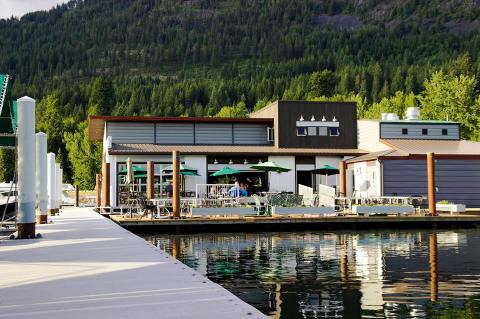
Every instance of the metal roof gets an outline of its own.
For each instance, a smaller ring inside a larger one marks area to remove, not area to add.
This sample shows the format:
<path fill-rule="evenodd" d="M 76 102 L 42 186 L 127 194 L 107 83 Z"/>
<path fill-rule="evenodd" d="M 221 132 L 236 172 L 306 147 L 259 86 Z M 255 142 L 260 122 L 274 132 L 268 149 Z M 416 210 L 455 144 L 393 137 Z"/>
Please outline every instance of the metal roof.
<path fill-rule="evenodd" d="M 434 140 L 390 139 L 382 139 L 381 142 L 391 148 L 399 151 L 408 155 L 424 155 L 430 152 L 437 154 L 448 155 L 480 155 L 480 142 L 461 140 Z"/>
<path fill-rule="evenodd" d="M 225 145 L 168 145 L 146 144 L 121 144 L 113 143 L 111 148 L 108 154 L 115 155 L 130 155 L 141 154 L 146 155 L 169 154 L 175 150 L 185 154 L 250 154 L 266 154 L 319 155 L 329 155 L 352 156 L 365 154 L 365 151 L 357 149 L 319 149 L 297 148 L 278 148 L 274 146 L 247 146 Z"/>

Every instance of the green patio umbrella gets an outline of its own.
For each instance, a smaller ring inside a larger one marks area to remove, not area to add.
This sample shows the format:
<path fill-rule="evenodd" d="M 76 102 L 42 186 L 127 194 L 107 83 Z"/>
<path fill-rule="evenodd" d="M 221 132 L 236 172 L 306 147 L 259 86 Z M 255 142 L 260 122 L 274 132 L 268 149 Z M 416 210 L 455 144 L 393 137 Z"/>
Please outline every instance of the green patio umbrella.
<path fill-rule="evenodd" d="M 241 171 L 236 169 L 231 168 L 227 166 L 225 166 L 220 170 L 210 175 L 211 176 L 224 176 L 237 174 L 242 172 Z"/>
<path fill-rule="evenodd" d="M 144 168 L 137 166 L 133 166 L 132 168 L 133 172 L 136 177 L 139 175 L 137 174 L 146 174 L 147 172 L 148 171 Z M 126 175 L 128 171 L 127 168 L 124 168 L 118 172 L 118 175 Z"/>
<path fill-rule="evenodd" d="M 272 161 L 268 161 L 268 162 L 261 163 L 251 166 L 251 168 L 261 171 L 266 172 L 272 172 L 281 173 L 290 171 L 292 169 L 282 167 Z"/>
<path fill-rule="evenodd" d="M 198 177 L 198 174 L 197 169 L 191 167 L 185 164 L 180 164 L 179 167 L 181 176 L 182 175 L 192 175 L 190 174 L 181 174 L 184 173 L 188 173 L 188 172 L 197 174 Z M 173 168 L 172 165 L 170 165 L 165 168 L 162 170 L 166 173 L 170 173 L 173 172 Z"/>
<path fill-rule="evenodd" d="M 325 177 L 326 183 L 328 186 L 328 176 L 335 175 L 339 174 L 339 169 L 327 164 L 323 165 L 325 166 L 311 170 L 312 173 L 315 174 L 324 175 Z"/>

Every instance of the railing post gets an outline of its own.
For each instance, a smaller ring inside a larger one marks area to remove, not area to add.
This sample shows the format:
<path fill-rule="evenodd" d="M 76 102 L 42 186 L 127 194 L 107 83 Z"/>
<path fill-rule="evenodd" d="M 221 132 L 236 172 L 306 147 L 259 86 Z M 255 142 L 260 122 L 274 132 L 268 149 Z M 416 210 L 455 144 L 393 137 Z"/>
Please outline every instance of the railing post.
<path fill-rule="evenodd" d="M 106 163 L 104 162 L 102 166 L 102 181 L 101 186 L 102 184 L 102 195 L 101 193 L 102 205 L 103 207 L 107 207 L 110 206 L 110 163 Z"/>
<path fill-rule="evenodd" d="M 172 155 L 173 181 L 173 196 L 172 200 L 173 212 L 173 217 L 176 218 L 180 218 L 180 174 L 179 170 L 180 160 L 180 153 L 177 151 L 173 151 Z"/>
<path fill-rule="evenodd" d="M 435 216 L 436 214 L 436 197 L 435 174 L 435 154 L 430 152 L 428 153 L 427 154 L 427 166 L 428 188 L 428 199 L 429 215 L 431 216 Z"/>
<path fill-rule="evenodd" d="M 79 187 L 77 184 L 75 187 L 75 207 L 79 207 Z"/>
<path fill-rule="evenodd" d="M 95 188 L 96 194 L 96 201 L 95 203 L 96 207 L 100 207 L 102 202 L 101 199 L 101 174 L 96 174 L 96 184 Z"/>

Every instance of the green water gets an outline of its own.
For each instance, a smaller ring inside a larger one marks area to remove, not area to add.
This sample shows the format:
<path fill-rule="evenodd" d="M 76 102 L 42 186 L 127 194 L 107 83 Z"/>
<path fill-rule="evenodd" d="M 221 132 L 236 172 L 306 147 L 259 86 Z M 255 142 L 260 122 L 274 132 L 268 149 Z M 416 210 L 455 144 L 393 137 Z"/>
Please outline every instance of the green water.
<path fill-rule="evenodd" d="M 480 318 L 480 229 L 466 230 L 359 232 L 233 233 L 173 235 L 142 235 L 148 240 L 227 289 L 245 301 L 273 318 Z"/>

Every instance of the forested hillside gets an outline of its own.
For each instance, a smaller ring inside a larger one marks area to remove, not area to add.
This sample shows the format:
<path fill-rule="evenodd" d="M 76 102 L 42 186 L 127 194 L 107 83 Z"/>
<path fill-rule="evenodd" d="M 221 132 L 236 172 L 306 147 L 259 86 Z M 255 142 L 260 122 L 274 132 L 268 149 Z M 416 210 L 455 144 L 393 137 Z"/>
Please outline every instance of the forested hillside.
<path fill-rule="evenodd" d="M 376 117 L 383 110 L 402 111 L 406 105 L 419 104 L 425 117 L 462 120 L 465 138 L 478 139 L 479 98 L 478 94 L 480 70 L 480 0 L 296 0 L 188 0 L 75 0 L 46 12 L 31 13 L 19 19 L 0 20 L 0 72 L 14 75 L 14 95 L 30 95 L 38 99 L 38 129 L 48 132 L 50 150 L 59 153 L 68 181 L 72 180 L 86 188 L 91 187 L 98 162 L 98 147 L 88 143 L 85 137 L 85 120 L 88 114 L 140 115 L 244 115 L 247 111 L 276 99 L 321 99 L 354 100 L 359 103 L 359 114 L 363 117 Z M 4 169 L 0 180 L 9 178 L 11 170 Z M 2 151 L 0 160 L 10 155 Z"/>

